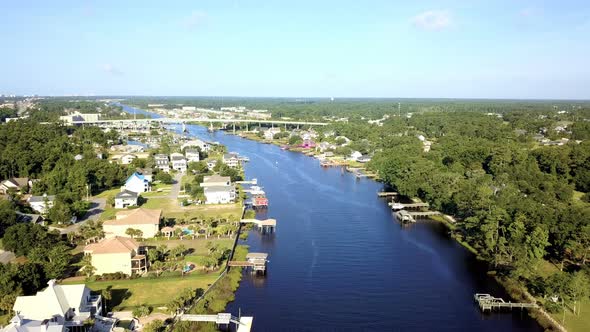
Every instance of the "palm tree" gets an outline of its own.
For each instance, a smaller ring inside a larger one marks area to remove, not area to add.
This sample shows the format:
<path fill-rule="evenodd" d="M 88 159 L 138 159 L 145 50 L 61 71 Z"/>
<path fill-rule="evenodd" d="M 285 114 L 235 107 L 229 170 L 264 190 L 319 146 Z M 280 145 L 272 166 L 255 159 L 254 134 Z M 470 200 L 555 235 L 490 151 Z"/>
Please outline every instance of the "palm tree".
<path fill-rule="evenodd" d="M 103 302 L 103 310 L 104 312 L 108 312 L 108 301 L 112 300 L 112 286 L 108 286 L 108 287 L 102 290 L 101 291 L 101 295 L 104 301 Z"/>

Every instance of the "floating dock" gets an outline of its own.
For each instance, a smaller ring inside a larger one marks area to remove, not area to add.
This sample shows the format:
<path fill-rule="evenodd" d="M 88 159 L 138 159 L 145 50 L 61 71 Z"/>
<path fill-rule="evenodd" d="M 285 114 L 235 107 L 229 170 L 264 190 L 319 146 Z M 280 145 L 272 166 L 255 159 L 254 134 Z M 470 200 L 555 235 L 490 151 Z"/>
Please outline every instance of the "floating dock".
<path fill-rule="evenodd" d="M 219 325 L 228 325 L 231 323 L 237 325 L 237 332 L 250 332 L 252 328 L 253 321 L 253 317 L 249 316 L 236 317 L 229 313 L 219 313 L 214 315 L 183 314 L 179 316 L 180 321 L 207 322 L 213 322 Z"/>
<path fill-rule="evenodd" d="M 525 309 L 526 308 L 538 308 L 538 304 L 534 303 L 510 302 L 511 301 L 506 302 L 501 298 L 497 298 L 490 295 L 491 294 L 476 293 L 474 296 L 475 301 L 477 302 L 483 313 L 487 310 L 491 311 L 495 309 L 499 309 L 506 308 L 510 309 L 515 308 Z"/>

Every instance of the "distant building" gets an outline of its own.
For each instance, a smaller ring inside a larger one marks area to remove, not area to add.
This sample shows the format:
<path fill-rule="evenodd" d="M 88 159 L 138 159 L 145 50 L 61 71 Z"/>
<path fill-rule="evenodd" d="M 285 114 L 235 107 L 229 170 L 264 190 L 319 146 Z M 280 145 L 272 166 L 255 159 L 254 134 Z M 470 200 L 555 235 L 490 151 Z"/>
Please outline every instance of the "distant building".
<path fill-rule="evenodd" d="M 182 109 L 184 111 L 196 111 L 196 107 L 194 106 L 183 106 Z"/>
<path fill-rule="evenodd" d="M 12 189 L 16 191 L 17 192 L 21 192 L 21 189 L 25 188 L 25 190 L 24 194 L 28 192 L 30 187 L 32 187 L 32 181 L 25 177 L 21 178 L 17 178 L 13 177 L 1 182 L 0 185 L 0 193 L 5 194 L 7 194 L 8 191 Z"/>
<path fill-rule="evenodd" d="M 226 204 L 235 202 L 235 187 L 233 186 L 229 177 L 224 177 L 215 175 L 213 176 L 205 176 L 201 186 L 204 187 L 204 192 L 206 199 L 206 204 Z"/>
<path fill-rule="evenodd" d="M 198 139 L 194 139 L 196 140 L 191 140 L 186 142 L 181 146 L 181 150 L 184 150 L 185 148 L 194 147 L 198 147 L 204 152 L 209 152 L 210 148 L 210 144 Z"/>
<path fill-rule="evenodd" d="M 150 182 L 145 178 L 145 176 L 137 172 L 135 172 L 128 178 L 125 184 L 125 189 L 134 192 L 139 193 L 146 192 L 151 190 Z"/>
<path fill-rule="evenodd" d="M 28 200 L 28 202 L 33 210 L 41 214 L 45 214 L 53 207 L 55 199 L 55 195 L 48 195 L 44 194 L 43 196 L 31 196 Z"/>
<path fill-rule="evenodd" d="M 150 168 L 136 168 L 136 173 L 137 173 L 144 176 L 144 178 L 150 182 L 150 183 L 153 182 L 153 170 Z"/>
<path fill-rule="evenodd" d="M 200 161 L 199 149 L 195 149 L 189 148 L 185 150 L 185 156 L 188 162 L 196 162 Z"/>
<path fill-rule="evenodd" d="M 240 166 L 240 162 L 237 154 L 235 153 L 225 153 L 222 158 L 222 162 L 232 168 L 237 168 Z"/>
<path fill-rule="evenodd" d="M 184 156 L 180 153 L 172 153 L 170 156 L 171 163 L 172 165 L 172 169 L 182 173 L 185 173 L 187 169 L 187 161 Z"/>
<path fill-rule="evenodd" d="M 67 124 L 72 124 L 73 122 L 80 121 L 98 121 L 100 118 L 101 114 L 95 113 L 81 113 L 77 111 L 75 111 L 75 112 L 69 115 L 61 116 L 60 115 L 59 120 L 64 122 Z"/>
<path fill-rule="evenodd" d="M 138 204 L 138 200 L 139 194 L 136 192 L 125 189 L 117 194 L 115 197 L 115 208 L 122 209 L 122 208 L 126 208 L 130 206 L 137 206 Z"/>
<path fill-rule="evenodd" d="M 281 129 L 277 127 L 278 128 L 269 128 L 264 131 L 264 138 L 268 140 L 272 140 L 273 139 L 275 134 L 277 134 L 281 132 Z"/>
<path fill-rule="evenodd" d="M 231 179 L 229 176 L 225 176 L 213 175 L 211 176 L 204 176 L 203 181 L 200 185 L 201 187 L 216 186 L 230 186 L 231 184 Z"/>
<path fill-rule="evenodd" d="M 218 160 L 216 159 L 209 159 L 211 160 L 207 160 L 207 167 L 209 171 L 212 171 L 217 164 Z"/>
<path fill-rule="evenodd" d="M 359 151 L 356 151 L 352 152 L 349 158 L 351 160 L 358 161 L 358 159 L 362 157 L 362 153 L 359 152 Z"/>
<path fill-rule="evenodd" d="M 136 155 L 130 154 L 124 154 L 120 159 L 122 165 L 127 165 L 132 163 L 133 161 L 134 160 L 138 158 Z"/>
<path fill-rule="evenodd" d="M 154 157 L 155 163 L 157 168 L 165 172 L 169 172 L 170 171 L 169 160 L 167 155 L 161 154 L 156 154 Z"/>

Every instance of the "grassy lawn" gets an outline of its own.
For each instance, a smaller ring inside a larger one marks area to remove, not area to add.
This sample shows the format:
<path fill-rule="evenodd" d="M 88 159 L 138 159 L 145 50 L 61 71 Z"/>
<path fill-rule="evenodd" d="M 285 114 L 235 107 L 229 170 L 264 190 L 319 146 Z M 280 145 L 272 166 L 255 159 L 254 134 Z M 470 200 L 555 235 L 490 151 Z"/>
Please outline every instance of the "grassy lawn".
<path fill-rule="evenodd" d="M 193 254 L 207 254 L 206 244 L 209 242 L 213 242 L 227 248 L 231 248 L 233 244 L 233 239 L 229 238 L 224 238 L 218 239 L 215 237 L 210 237 L 208 240 L 203 237 L 194 239 L 186 238 L 183 240 L 175 239 L 169 240 L 165 239 L 149 240 L 142 242 L 142 245 L 150 246 L 167 245 L 169 249 L 176 247 L 180 245 L 183 245 L 194 250 Z"/>
<path fill-rule="evenodd" d="M 170 193 L 172 186 L 171 184 L 167 184 L 159 183 L 157 184 L 153 184 L 152 187 L 152 191 L 148 192 L 141 193 L 142 198 L 143 197 L 149 197 L 166 195 Z"/>
<path fill-rule="evenodd" d="M 120 188 L 116 188 L 114 189 L 106 190 L 95 196 L 95 197 L 100 198 L 107 198 L 111 196 L 113 196 L 113 197 L 118 193 L 120 192 Z"/>
<path fill-rule="evenodd" d="M 142 278 L 126 280 L 86 282 L 85 285 L 94 291 L 99 291 L 105 289 L 110 286 L 112 289 L 112 296 L 111 305 L 114 306 L 114 310 L 133 310 L 136 306 L 147 305 L 155 308 L 164 306 L 179 293 L 186 288 L 201 288 L 205 289 L 218 277 L 219 273 L 215 273 L 205 274 L 192 273 L 181 277 Z M 75 284 L 84 283 L 84 281 L 78 281 L 74 282 L 64 282 L 67 284 Z"/>
<path fill-rule="evenodd" d="M 198 217 L 205 218 L 213 217 L 218 218 L 226 218 L 230 216 L 237 218 L 241 217 L 242 207 L 238 204 L 201 205 L 190 205 L 185 207 L 181 207 L 178 200 L 165 198 L 147 198 L 147 202 L 142 205 L 142 207 L 152 209 L 163 209 L 163 216 L 169 218 L 194 218 Z"/>
<path fill-rule="evenodd" d="M 579 317 L 578 315 L 574 315 L 572 311 L 566 309 L 565 316 L 565 323 L 563 324 L 566 329 L 571 332 L 577 332 L 588 331 L 590 324 L 590 300 L 585 300 L 587 301 L 582 302 Z M 563 318 L 563 312 L 559 313 L 551 314 L 554 319 L 561 323 Z"/>
<path fill-rule="evenodd" d="M 124 209 L 116 209 L 112 207 L 106 207 L 102 214 L 100 216 L 99 220 L 102 221 L 114 219 L 117 211 L 120 211 Z"/>

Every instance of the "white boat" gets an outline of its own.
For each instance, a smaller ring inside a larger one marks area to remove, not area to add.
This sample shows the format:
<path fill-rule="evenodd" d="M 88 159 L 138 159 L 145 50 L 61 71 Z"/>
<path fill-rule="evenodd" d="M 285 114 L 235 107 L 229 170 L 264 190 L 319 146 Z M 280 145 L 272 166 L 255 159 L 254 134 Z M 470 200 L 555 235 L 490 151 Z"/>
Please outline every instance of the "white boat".
<path fill-rule="evenodd" d="M 394 210 L 400 210 L 404 209 L 404 205 L 400 203 L 395 202 L 391 204 L 391 209 Z"/>

